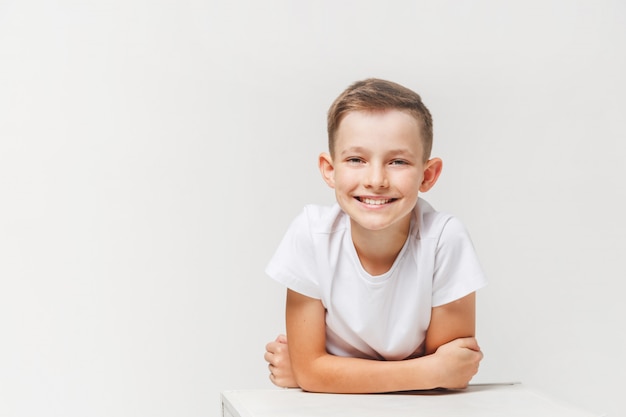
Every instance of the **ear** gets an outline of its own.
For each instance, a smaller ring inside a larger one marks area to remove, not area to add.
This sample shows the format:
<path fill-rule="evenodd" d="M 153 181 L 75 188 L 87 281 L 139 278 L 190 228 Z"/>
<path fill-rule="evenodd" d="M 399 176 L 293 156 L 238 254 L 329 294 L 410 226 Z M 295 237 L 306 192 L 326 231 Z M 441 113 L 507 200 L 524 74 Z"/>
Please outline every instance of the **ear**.
<path fill-rule="evenodd" d="M 332 158 L 328 153 L 323 153 L 319 155 L 318 165 L 323 178 L 329 187 L 333 188 L 335 187 L 334 174 L 334 167 L 333 163 Z"/>
<path fill-rule="evenodd" d="M 433 158 L 426 162 L 424 171 L 424 175 L 422 183 L 419 189 L 420 192 L 426 192 L 430 190 L 435 184 L 439 177 L 442 171 L 443 165 L 443 161 L 439 158 Z"/>

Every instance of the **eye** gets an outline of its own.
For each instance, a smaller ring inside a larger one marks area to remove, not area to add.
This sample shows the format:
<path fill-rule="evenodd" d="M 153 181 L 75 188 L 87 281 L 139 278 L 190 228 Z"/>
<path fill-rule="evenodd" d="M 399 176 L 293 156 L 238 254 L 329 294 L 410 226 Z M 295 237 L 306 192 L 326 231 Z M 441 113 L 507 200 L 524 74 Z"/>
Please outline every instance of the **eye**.
<path fill-rule="evenodd" d="M 408 165 L 409 163 L 408 161 L 399 159 L 395 159 L 390 162 L 390 165 Z"/>
<path fill-rule="evenodd" d="M 362 159 L 358 157 L 349 157 L 351 158 L 347 158 L 346 161 L 348 164 L 352 164 L 355 165 L 360 164 L 364 162 L 363 159 Z"/>

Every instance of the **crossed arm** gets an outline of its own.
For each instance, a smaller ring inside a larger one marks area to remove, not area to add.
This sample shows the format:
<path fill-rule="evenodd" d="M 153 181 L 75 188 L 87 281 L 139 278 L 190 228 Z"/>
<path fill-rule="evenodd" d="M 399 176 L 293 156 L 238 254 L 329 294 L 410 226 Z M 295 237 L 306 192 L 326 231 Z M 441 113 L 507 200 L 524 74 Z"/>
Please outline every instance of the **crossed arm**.
<path fill-rule="evenodd" d="M 423 357 L 399 361 L 383 361 L 333 356 L 327 352 L 325 346 L 325 309 L 319 300 L 288 290 L 286 315 L 288 340 L 281 336 L 275 341 L 267 344 L 265 358 L 269 363 L 272 382 L 279 386 L 298 386 L 307 391 L 342 393 L 370 393 L 440 388 L 464 388 L 476 373 L 482 354 L 475 338 L 475 293 L 470 294 L 449 304 L 433 308 L 429 328 L 426 335 L 426 353 Z"/>

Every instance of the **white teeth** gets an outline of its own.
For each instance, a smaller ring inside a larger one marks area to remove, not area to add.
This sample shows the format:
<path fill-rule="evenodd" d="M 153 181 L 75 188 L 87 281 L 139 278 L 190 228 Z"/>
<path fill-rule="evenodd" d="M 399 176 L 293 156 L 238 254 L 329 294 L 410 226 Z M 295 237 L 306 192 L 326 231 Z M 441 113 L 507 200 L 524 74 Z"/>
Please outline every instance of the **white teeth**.
<path fill-rule="evenodd" d="M 371 205 L 382 205 L 387 203 L 391 201 L 392 200 L 386 199 L 378 199 L 362 198 L 361 201 L 366 204 Z"/>

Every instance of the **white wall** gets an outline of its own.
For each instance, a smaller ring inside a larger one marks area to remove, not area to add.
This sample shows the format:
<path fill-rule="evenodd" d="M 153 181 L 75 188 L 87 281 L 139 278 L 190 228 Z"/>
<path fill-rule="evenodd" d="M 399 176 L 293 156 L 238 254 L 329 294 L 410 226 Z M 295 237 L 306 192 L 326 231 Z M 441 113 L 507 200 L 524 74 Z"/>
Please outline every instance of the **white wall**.
<path fill-rule="evenodd" d="M 479 295 L 479 339 L 486 355 L 477 381 L 518 380 L 586 408 L 616 416 L 626 414 L 620 395 L 626 369 L 623 300 L 626 166 L 626 2 L 605 0 L 459 1 L 172 1 L 4 1 L 0 2 L 0 416 L 217 416 L 221 389 L 270 388 L 263 356 L 264 344 L 283 329 L 283 289 L 266 278 L 262 270 L 291 219 L 305 203 L 333 201 L 316 170 L 316 155 L 325 148 L 325 111 L 337 94 L 351 82 L 371 75 L 395 80 L 419 91 L 435 116 L 436 154 L 445 160 L 444 175 L 427 197 L 437 208 L 456 213 L 468 226 L 492 284 Z"/>

